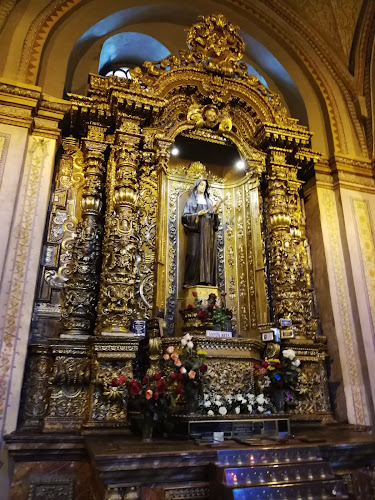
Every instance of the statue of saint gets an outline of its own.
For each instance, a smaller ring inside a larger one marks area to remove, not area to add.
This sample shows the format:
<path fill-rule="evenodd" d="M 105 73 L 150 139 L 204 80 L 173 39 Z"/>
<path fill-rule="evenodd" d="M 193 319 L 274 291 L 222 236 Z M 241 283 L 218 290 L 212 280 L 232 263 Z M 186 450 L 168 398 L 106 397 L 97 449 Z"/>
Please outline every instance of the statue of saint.
<path fill-rule="evenodd" d="M 192 193 L 186 202 L 183 210 L 182 221 L 187 239 L 184 281 L 183 287 L 198 285 L 206 285 L 217 286 L 217 263 L 216 234 L 219 224 L 219 219 L 217 213 L 221 201 L 215 205 L 209 196 L 207 179 L 200 179 L 195 182 Z"/>

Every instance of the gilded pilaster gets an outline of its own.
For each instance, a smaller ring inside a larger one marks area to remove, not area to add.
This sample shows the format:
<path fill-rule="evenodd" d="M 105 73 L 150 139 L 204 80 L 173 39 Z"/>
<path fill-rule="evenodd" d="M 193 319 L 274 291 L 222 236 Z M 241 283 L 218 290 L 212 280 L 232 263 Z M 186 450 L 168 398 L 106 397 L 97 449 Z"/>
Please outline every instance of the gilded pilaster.
<path fill-rule="evenodd" d="M 114 188 L 107 208 L 100 295 L 98 309 L 97 334 L 110 332 L 115 333 L 129 332 L 129 320 L 133 316 L 135 305 L 136 263 L 139 241 L 137 212 L 138 183 L 139 145 L 141 140 L 139 119 L 134 117 L 126 116 L 122 118 L 121 128 L 116 132 L 114 149 L 115 175 Z"/>
<path fill-rule="evenodd" d="M 29 367 L 28 365 L 30 375 L 27 379 L 24 402 L 24 408 L 22 426 L 22 430 L 41 430 L 43 427 L 43 421 L 47 411 L 49 397 L 52 389 L 50 382 L 53 368 L 53 360 L 52 355 L 49 351 L 48 347 L 39 345 L 30 347 Z"/>
<path fill-rule="evenodd" d="M 157 257 L 155 273 L 155 278 L 157 285 L 157 289 L 154 300 L 155 314 L 157 309 L 161 310 L 165 310 L 166 307 L 165 300 L 166 275 L 167 271 L 165 266 L 166 258 L 167 246 L 163 241 L 162 234 L 167 234 L 167 207 L 162 202 L 165 198 L 165 174 L 167 170 L 170 156 L 169 150 L 172 142 L 167 140 L 161 140 L 159 139 L 157 143 L 157 156 L 156 160 L 157 164 L 158 182 L 158 208 L 157 217 L 158 223 L 156 229 L 156 253 Z"/>
<path fill-rule="evenodd" d="M 136 307 L 135 316 L 140 319 L 151 317 L 154 296 L 155 282 L 156 240 L 156 234 L 158 207 L 158 181 L 157 172 L 155 164 L 155 154 L 151 152 L 143 152 L 139 172 L 139 189 L 137 217 L 137 225 L 139 238 L 136 265 Z"/>
<path fill-rule="evenodd" d="M 96 303 L 98 291 L 100 257 L 102 234 L 103 230 L 102 215 L 104 180 L 104 152 L 107 146 L 104 142 L 104 136 L 105 128 L 89 125 L 88 137 L 83 140 L 83 147 L 85 160 L 84 171 L 84 183 L 81 202 L 82 220 L 78 226 L 76 240 L 73 252 L 72 267 L 72 274 L 64 290 L 64 302 L 62 315 L 64 324 L 63 336 L 70 334 L 81 336 L 86 336 L 93 333 Z"/>

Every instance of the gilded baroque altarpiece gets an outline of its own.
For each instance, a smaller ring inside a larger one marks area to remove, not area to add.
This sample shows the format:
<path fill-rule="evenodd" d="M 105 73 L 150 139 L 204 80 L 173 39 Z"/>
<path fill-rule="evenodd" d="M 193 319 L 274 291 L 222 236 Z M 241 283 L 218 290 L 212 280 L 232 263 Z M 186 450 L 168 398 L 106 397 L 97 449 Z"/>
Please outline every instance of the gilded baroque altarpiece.
<path fill-rule="evenodd" d="M 227 199 L 220 209 L 220 225 L 218 233 L 218 286 L 227 293 L 227 304 L 233 311 L 234 338 L 220 341 L 200 338 L 213 367 L 231 366 L 228 383 L 234 390 L 251 370 L 252 362 L 260 357 L 262 330 L 278 325 L 281 317 L 293 322 L 293 334 L 283 343 L 296 349 L 303 362 L 298 405 L 295 411 L 301 415 L 330 415 L 325 366 L 326 349 L 318 332 L 318 322 L 300 189 L 303 183 L 303 173 L 309 170 L 318 155 L 310 150 L 310 132 L 287 115 L 278 97 L 247 72 L 247 66 L 241 62 L 245 44 L 234 27 L 221 15 L 203 17 L 188 31 L 188 49 L 156 63 L 148 63 L 131 71 L 131 79 L 90 75 L 88 96 L 70 95 L 71 109 L 66 117 L 61 151 L 57 158 L 56 175 L 33 320 L 28 379 L 25 390 L 24 427 L 49 431 L 120 425 L 126 420 L 126 409 L 108 388 L 108 382 L 120 372 L 132 376 L 142 362 L 145 346 L 129 330 L 131 320 L 148 318 L 150 362 L 157 364 L 161 348 L 156 317 L 163 313 L 169 344 L 181 334 L 181 320 L 178 313 L 181 296 L 181 271 L 185 242 L 180 222 L 182 207 L 197 177 L 209 179 L 213 199 Z M 242 177 L 230 180 L 214 173 L 200 161 L 179 165 L 170 161 L 170 149 L 178 136 L 236 148 L 246 167 Z"/>

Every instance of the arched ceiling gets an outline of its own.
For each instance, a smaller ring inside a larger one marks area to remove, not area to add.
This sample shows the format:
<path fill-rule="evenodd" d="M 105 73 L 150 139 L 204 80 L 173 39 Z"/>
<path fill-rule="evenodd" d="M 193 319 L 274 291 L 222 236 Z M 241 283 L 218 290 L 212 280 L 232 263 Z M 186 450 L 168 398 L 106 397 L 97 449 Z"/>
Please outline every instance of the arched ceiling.
<path fill-rule="evenodd" d="M 230 20 L 241 27 L 241 34 L 248 44 L 245 61 L 266 77 L 272 89 L 280 93 L 292 116 L 299 118 L 302 123 L 307 123 L 314 132 L 317 149 L 328 155 L 335 151 L 346 155 L 350 150 L 364 157 L 367 153 L 362 116 L 355 104 L 358 100 L 355 79 L 349 71 L 349 58 L 356 26 L 364 11 L 372 19 L 375 3 L 370 0 L 270 0 L 266 3 L 259 0 L 191 0 L 187 6 L 171 0 L 128 0 L 125 9 L 123 0 L 104 1 L 96 0 L 2 0 L 0 8 L 0 70 L 4 76 L 41 85 L 47 92 L 58 95 L 56 81 L 61 86 L 67 74 L 67 83 L 73 84 L 79 68 L 97 71 L 101 47 L 107 38 L 123 31 L 136 31 L 154 37 L 173 53 L 184 46 L 184 29 L 195 23 L 198 14 L 221 12 Z"/>

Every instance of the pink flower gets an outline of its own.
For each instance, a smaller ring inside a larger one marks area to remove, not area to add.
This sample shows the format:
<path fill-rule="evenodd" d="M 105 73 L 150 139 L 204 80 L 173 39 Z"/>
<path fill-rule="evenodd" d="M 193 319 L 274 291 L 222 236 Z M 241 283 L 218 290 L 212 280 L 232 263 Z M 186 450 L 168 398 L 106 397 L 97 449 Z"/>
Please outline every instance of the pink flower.
<path fill-rule="evenodd" d="M 190 370 L 188 374 L 188 375 L 190 379 L 194 379 L 196 375 L 196 372 L 192 370 Z"/>
<path fill-rule="evenodd" d="M 166 351 L 168 354 L 172 354 L 174 352 L 174 348 L 173 346 L 169 346 L 166 350 Z"/>
<path fill-rule="evenodd" d="M 164 354 L 163 357 L 164 360 L 169 360 L 170 358 L 169 354 Z"/>
<path fill-rule="evenodd" d="M 181 361 L 177 358 L 176 360 L 175 358 L 174 365 L 177 367 L 181 367 Z"/>
<path fill-rule="evenodd" d="M 179 357 L 177 353 L 172 353 L 174 354 L 171 354 L 170 358 L 173 360 L 177 360 Z"/>
<path fill-rule="evenodd" d="M 150 400 L 151 399 L 153 395 L 153 391 L 151 389 L 147 389 L 145 393 L 145 396 L 147 400 Z"/>
<path fill-rule="evenodd" d="M 180 373 L 185 374 L 187 371 L 185 367 L 183 365 L 180 369 Z"/>

